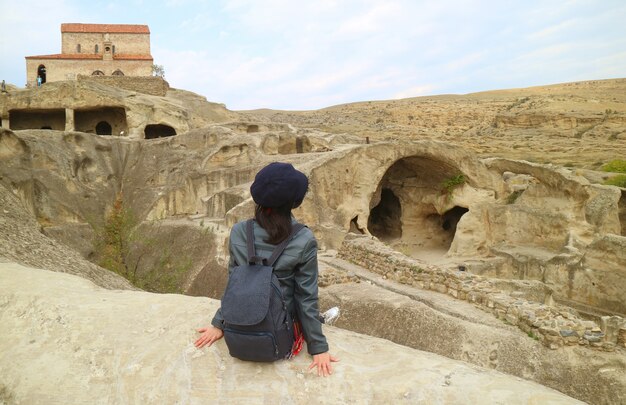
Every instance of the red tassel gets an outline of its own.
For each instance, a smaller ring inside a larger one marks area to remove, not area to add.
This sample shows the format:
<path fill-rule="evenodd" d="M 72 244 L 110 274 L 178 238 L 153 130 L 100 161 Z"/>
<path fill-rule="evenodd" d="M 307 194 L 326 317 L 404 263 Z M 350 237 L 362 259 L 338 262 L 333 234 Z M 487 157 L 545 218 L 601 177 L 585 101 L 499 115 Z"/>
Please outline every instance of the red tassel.
<path fill-rule="evenodd" d="M 289 358 L 296 356 L 302 349 L 305 341 L 303 333 L 301 324 L 298 320 L 294 320 L 294 341 L 291 352 Z"/>

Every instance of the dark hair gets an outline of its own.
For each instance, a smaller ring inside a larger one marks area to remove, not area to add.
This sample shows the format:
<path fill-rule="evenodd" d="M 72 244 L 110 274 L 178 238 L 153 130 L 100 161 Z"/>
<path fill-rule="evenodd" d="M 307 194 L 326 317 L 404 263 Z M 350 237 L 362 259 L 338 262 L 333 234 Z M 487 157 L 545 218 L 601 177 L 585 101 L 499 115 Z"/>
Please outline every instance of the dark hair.
<path fill-rule="evenodd" d="M 255 218 L 258 224 L 267 232 L 269 236 L 265 241 L 267 243 L 277 245 L 287 238 L 291 233 L 292 228 L 291 219 L 291 203 L 280 207 L 263 207 L 259 205 L 256 205 L 255 212 Z"/>

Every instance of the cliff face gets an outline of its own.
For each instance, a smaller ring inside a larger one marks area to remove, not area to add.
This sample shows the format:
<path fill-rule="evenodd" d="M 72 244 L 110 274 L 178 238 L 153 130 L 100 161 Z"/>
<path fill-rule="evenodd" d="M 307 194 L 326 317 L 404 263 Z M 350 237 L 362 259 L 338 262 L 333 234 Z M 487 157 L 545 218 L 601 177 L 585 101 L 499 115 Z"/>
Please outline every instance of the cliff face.
<path fill-rule="evenodd" d="M 0 337 L 0 374 L 0 401 L 17 404 L 48 403 L 177 403 L 200 404 L 215 401 L 233 403 L 284 403 L 307 404 L 313 401 L 323 403 L 492 403 L 525 404 L 534 403 L 571 404 L 579 402 L 558 392 L 524 380 L 486 369 L 397 345 L 391 342 L 330 327 L 325 328 L 333 351 L 341 359 L 331 377 L 323 378 L 309 373 L 310 356 L 302 353 L 292 360 L 266 364 L 244 362 L 231 358 L 222 340 L 210 348 L 194 349 L 195 328 L 207 324 L 217 305 L 216 301 L 179 295 L 164 295 L 139 292 L 104 290 L 81 278 L 1 262 L 0 267 Z"/>

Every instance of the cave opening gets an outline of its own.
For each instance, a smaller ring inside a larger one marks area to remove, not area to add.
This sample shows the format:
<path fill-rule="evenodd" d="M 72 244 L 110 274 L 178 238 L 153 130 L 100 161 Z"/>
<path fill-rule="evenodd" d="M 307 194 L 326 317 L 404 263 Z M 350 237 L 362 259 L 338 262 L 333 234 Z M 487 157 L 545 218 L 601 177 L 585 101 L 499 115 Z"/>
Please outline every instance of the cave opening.
<path fill-rule="evenodd" d="M 446 233 L 448 237 L 446 238 L 447 242 L 445 246 L 448 250 L 456 233 L 457 225 L 461 218 L 465 213 L 469 212 L 469 209 L 464 207 L 458 206 L 454 206 L 453 208 L 445 212 L 441 217 L 441 229 Z"/>
<path fill-rule="evenodd" d="M 391 165 L 382 177 L 370 202 L 370 214 L 368 220 L 368 232 L 391 247 L 415 258 L 435 262 L 444 262 L 455 237 L 458 222 L 469 210 L 453 200 L 452 194 L 446 191 L 445 185 L 461 172 L 455 162 L 444 157 L 426 154 L 410 156 L 400 159 Z"/>
<path fill-rule="evenodd" d="M 457 224 L 462 216 L 470 210 L 464 207 L 456 206 L 451 209 L 445 212 L 442 216 L 442 226 L 443 230 L 454 235 L 456 228 Z"/>
<path fill-rule="evenodd" d="M 98 122 L 95 128 L 97 136 L 98 135 L 112 135 L 112 128 L 110 124 L 108 122 L 104 121 L 99 121 L 101 122 Z"/>
<path fill-rule="evenodd" d="M 176 130 L 172 127 L 168 125 L 162 124 L 150 124 L 145 127 L 144 133 L 145 135 L 145 139 L 153 139 L 157 138 L 168 137 L 176 135 Z"/>
<path fill-rule="evenodd" d="M 65 131 L 65 109 L 25 109 L 21 110 L 9 110 L 9 117 L 10 129 L 14 130 L 35 129 L 50 129 L 60 131 Z"/>
<path fill-rule="evenodd" d="M 401 221 L 402 215 L 402 207 L 399 199 L 390 188 L 383 188 L 381 191 L 380 203 L 371 209 L 368 221 L 368 228 L 371 234 L 384 241 L 390 241 L 402 237 L 402 225 Z"/>
<path fill-rule="evenodd" d="M 74 113 L 75 127 L 76 131 L 101 135 L 117 135 L 128 130 L 126 116 L 126 112 L 123 107 L 111 106 L 104 106 L 106 107 L 76 109 Z"/>

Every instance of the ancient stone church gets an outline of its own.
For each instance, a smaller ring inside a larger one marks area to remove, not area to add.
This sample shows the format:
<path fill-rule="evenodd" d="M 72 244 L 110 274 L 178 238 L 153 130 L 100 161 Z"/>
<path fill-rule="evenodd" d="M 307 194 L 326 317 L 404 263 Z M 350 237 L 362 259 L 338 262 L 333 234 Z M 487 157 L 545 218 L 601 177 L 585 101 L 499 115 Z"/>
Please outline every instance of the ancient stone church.
<path fill-rule="evenodd" d="M 151 76 L 153 60 L 150 51 L 150 32 L 148 25 L 66 23 L 61 25 L 62 49 L 60 54 L 26 56 L 27 82 L 29 86 L 37 85 L 38 81 L 42 83 L 76 79 L 78 75 L 107 76 Z"/>

